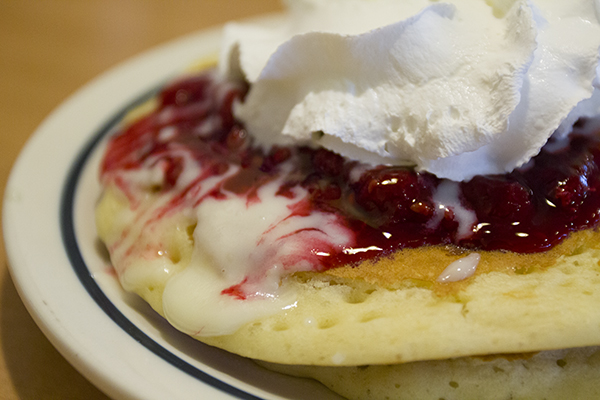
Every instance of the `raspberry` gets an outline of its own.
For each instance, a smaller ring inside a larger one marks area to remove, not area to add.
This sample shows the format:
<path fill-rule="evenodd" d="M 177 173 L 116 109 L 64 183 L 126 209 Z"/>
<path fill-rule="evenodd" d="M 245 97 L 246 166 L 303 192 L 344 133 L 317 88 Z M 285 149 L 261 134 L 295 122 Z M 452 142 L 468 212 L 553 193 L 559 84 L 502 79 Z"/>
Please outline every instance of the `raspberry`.
<path fill-rule="evenodd" d="M 463 194 L 466 200 L 476 212 L 478 217 L 482 221 L 505 221 L 510 222 L 531 217 L 534 211 L 533 197 L 532 190 L 523 184 L 509 176 L 476 176 L 471 181 L 462 184 L 462 188 Z"/>
<path fill-rule="evenodd" d="M 433 185 L 423 175 L 411 169 L 399 167 L 376 168 L 363 174 L 355 188 L 355 201 L 366 211 L 371 214 L 379 214 L 382 218 L 379 222 L 384 225 L 405 221 L 418 222 L 423 222 L 433 215 L 434 210 L 431 198 Z"/>

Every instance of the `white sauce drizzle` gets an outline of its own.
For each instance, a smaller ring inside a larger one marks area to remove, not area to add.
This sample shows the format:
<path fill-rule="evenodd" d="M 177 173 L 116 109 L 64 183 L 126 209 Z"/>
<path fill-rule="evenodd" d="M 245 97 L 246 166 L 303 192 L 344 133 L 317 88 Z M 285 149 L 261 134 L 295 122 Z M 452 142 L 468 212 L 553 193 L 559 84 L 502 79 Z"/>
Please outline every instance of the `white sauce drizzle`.
<path fill-rule="evenodd" d="M 333 355 L 331 360 L 335 365 L 339 365 L 343 363 L 346 357 L 344 354 L 340 353 L 335 353 L 337 354 Z"/>
<path fill-rule="evenodd" d="M 230 334 L 236 331 L 241 325 L 296 306 L 296 291 L 284 284 L 284 277 L 293 272 L 315 269 L 319 254 L 330 253 L 333 249 L 350 247 L 353 238 L 352 232 L 340 223 L 337 216 L 314 211 L 307 215 L 293 212 L 294 207 L 309 195 L 305 189 L 297 189 L 293 198 L 275 195 L 287 178 L 284 172 L 282 177 L 260 187 L 256 194 L 258 200 L 249 203 L 245 197 L 223 190 L 223 198 L 207 198 L 194 208 L 198 223 L 194 233 L 194 246 L 191 263 L 186 269 L 168 281 L 163 294 L 163 310 L 167 319 L 178 329 L 195 336 L 216 336 Z M 227 295 L 222 292 L 238 284 L 245 298 Z M 316 327 L 317 321 L 310 316 L 305 323 Z M 279 166 L 285 170 L 287 164 Z"/>
<path fill-rule="evenodd" d="M 437 279 L 438 282 L 446 283 L 447 282 L 454 282 L 463 280 L 474 275 L 475 272 L 481 257 L 479 253 L 473 253 L 463 258 L 458 260 L 451 263 L 440 275 Z"/>
<path fill-rule="evenodd" d="M 437 188 L 432 197 L 435 205 L 435 215 L 427 224 L 429 228 L 436 228 L 442 220 L 447 210 L 452 211 L 456 220 L 459 224 L 457 231 L 456 238 L 459 240 L 469 237 L 474 231 L 474 227 L 477 220 L 476 213 L 472 210 L 468 209 L 463 206 L 459 196 L 460 191 L 459 184 L 453 181 L 443 181 Z"/>

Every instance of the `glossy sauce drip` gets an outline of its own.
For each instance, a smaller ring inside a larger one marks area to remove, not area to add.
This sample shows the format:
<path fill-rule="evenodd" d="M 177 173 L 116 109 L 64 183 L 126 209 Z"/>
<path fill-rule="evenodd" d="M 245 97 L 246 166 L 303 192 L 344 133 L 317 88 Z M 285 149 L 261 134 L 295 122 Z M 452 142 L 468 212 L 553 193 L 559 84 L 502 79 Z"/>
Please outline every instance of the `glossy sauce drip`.
<path fill-rule="evenodd" d="M 574 231 L 596 227 L 599 219 L 600 201 L 600 131 L 592 132 L 585 120 L 579 122 L 569 140 L 560 147 L 551 142 L 525 167 L 505 175 L 478 176 L 468 182 L 456 183 L 405 167 L 367 166 L 343 158 L 327 150 L 304 147 L 275 148 L 264 150 L 256 146 L 240 124 L 236 123 L 231 112 L 232 102 L 243 97 L 247 88 L 218 80 L 210 73 L 175 82 L 159 94 L 159 107 L 112 138 L 102 166 L 103 183 L 118 182 L 122 172 L 159 166 L 163 180 L 151 190 L 157 193 L 176 193 L 157 217 L 191 204 L 196 207 L 208 196 L 217 200 L 229 192 L 241 197 L 247 202 L 260 201 L 256 196 L 258 188 L 283 176 L 287 177 L 275 195 L 295 198 L 294 189 L 300 187 L 309 192 L 308 201 L 299 202 L 299 209 L 292 212 L 308 215 L 313 212 L 334 213 L 355 234 L 354 246 L 319 254 L 321 270 L 390 254 L 398 249 L 432 245 L 454 244 L 468 249 L 499 250 L 527 253 L 544 251 L 556 245 Z M 223 176 L 221 184 L 203 197 L 195 196 L 196 190 L 208 178 Z M 201 173 L 181 185 L 186 169 L 184 154 L 193 161 Z"/>

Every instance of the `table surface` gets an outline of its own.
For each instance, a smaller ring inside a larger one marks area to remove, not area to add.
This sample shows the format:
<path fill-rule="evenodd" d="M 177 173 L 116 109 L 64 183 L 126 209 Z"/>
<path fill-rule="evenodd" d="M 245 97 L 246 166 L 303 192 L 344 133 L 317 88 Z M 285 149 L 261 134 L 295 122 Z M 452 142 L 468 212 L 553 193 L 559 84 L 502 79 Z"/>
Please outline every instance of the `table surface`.
<path fill-rule="evenodd" d="M 187 33 L 222 24 L 227 21 L 280 10 L 279 0 L 205 0 L 201 1 L 123 0 L 88 0 L 84 1 L 52 0 L 37 1 L 24 0 L 19 2 L 8 1 L 0 2 L 0 191 L 2 198 L 11 167 L 24 144 L 46 115 L 85 83 L 112 66 L 136 54 Z M 0 239 L 0 399 L 106 399 L 105 395 L 95 388 L 66 361 L 52 346 L 32 320 L 20 299 L 9 274 L 5 250 Z"/>

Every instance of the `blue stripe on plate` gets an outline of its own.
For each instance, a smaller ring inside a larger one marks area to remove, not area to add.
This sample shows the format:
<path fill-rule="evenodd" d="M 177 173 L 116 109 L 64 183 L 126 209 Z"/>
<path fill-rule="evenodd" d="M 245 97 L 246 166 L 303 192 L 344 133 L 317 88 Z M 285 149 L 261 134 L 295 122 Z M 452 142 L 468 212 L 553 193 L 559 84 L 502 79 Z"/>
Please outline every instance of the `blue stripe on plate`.
<path fill-rule="evenodd" d="M 260 400 L 260 398 L 230 385 L 198 369 L 170 352 L 148 336 L 121 313 L 96 283 L 84 261 L 78 246 L 75 234 L 73 217 L 75 196 L 82 171 L 91 154 L 99 143 L 116 125 L 125 115 L 128 111 L 141 104 L 156 94 L 158 90 L 153 90 L 142 96 L 118 113 L 95 134 L 90 141 L 77 157 L 65 182 L 61 200 L 60 219 L 61 232 L 64 246 L 72 266 L 81 283 L 98 305 L 113 321 L 134 339 L 156 355 L 180 370 L 205 383 L 240 399 Z"/>

